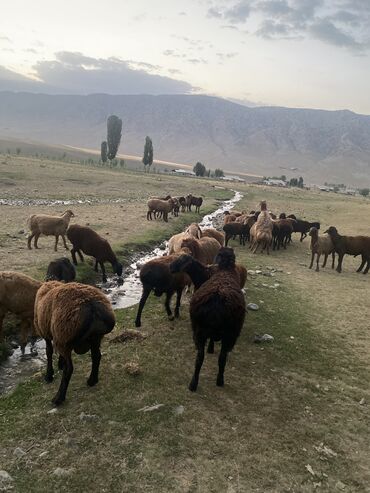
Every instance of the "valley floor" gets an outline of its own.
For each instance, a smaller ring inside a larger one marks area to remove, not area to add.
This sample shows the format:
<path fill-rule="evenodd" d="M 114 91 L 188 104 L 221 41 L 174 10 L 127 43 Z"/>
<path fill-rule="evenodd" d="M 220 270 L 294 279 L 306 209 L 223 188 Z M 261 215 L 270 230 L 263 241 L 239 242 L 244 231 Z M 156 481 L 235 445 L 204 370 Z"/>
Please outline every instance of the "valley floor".
<path fill-rule="evenodd" d="M 85 383 L 90 364 L 88 356 L 74 356 L 75 369 L 64 406 L 51 413 L 50 401 L 59 383 L 59 377 L 50 385 L 44 384 L 41 373 L 0 399 L 0 468 L 11 474 L 14 491 L 41 492 L 45 491 L 218 492 L 289 492 L 334 491 L 363 492 L 370 491 L 369 409 L 370 351 L 370 277 L 355 272 L 359 259 L 346 258 L 341 276 L 327 267 L 319 273 L 307 269 L 310 258 L 308 238 L 300 244 L 297 235 L 287 251 L 272 252 L 270 256 L 251 253 L 233 241 L 238 261 L 252 271 L 261 270 L 262 274 L 250 274 L 247 284 L 247 300 L 259 304 L 259 311 L 248 313 L 243 331 L 226 366 L 224 389 L 216 387 L 217 353 L 206 356 L 197 393 L 190 393 L 187 388 L 192 373 L 195 356 L 188 314 L 189 297 L 185 297 L 179 321 L 167 322 L 161 300 L 152 298 L 144 310 L 142 331 L 147 336 L 143 341 L 111 342 L 123 328 L 134 328 L 135 307 L 117 311 L 117 328 L 105 339 L 99 384 L 91 390 Z M 150 194 L 198 192 L 208 196 L 206 207 L 211 208 L 222 191 L 201 180 L 157 182 L 157 177 L 90 169 L 75 168 L 74 179 L 99 180 L 99 185 L 91 185 L 95 196 L 105 200 L 115 197 L 129 198 L 123 215 L 98 205 L 77 207 L 78 219 L 106 232 L 118 250 L 123 252 L 126 244 L 134 245 L 171 234 L 176 228 L 175 219 L 167 225 L 148 223 L 145 218 L 145 199 Z M 320 221 L 323 229 L 334 224 L 342 234 L 368 234 L 369 200 L 294 190 L 265 189 L 255 186 L 242 186 L 243 199 L 237 209 L 255 209 L 260 199 L 267 199 L 269 209 Z M 1 219 L 2 243 L 0 249 L 2 266 L 27 271 L 40 277 L 51 254 L 52 239 L 41 239 L 42 251 L 29 253 L 24 247 L 24 239 L 10 241 L 5 232 L 18 230 L 21 218 L 26 217 L 34 207 L 8 207 Z M 82 191 L 81 183 L 59 189 L 62 172 L 56 164 L 46 187 L 31 185 L 28 192 L 34 187 L 52 198 L 75 197 Z M 274 343 L 257 345 L 253 343 L 254 333 L 274 335 Z M 124 367 L 129 362 L 139 364 L 141 375 L 131 376 Z M 28 174 L 21 162 L 14 167 L 14 172 Z M 142 407 L 162 404 L 154 411 L 142 412 Z M 78 272 L 81 279 L 90 274 L 89 266 Z M 14 176 L 14 187 L 22 187 L 22 180 Z M 195 218 L 182 215 L 178 220 L 191 222 Z M 15 452 L 18 447 L 25 451 L 24 455 Z"/>

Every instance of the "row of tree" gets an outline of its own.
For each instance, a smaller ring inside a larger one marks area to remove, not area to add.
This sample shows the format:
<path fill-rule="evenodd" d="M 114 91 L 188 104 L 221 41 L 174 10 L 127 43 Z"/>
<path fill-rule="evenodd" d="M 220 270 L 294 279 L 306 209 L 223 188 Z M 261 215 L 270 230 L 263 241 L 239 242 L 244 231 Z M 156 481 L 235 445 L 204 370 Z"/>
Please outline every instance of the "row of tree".
<path fill-rule="evenodd" d="M 211 175 L 217 178 L 222 176 L 223 178 L 224 174 L 223 170 L 219 168 L 215 169 L 214 173 L 212 173 L 210 169 L 207 170 L 205 166 L 200 162 L 197 162 L 194 167 L 193 171 L 196 175 L 197 176 L 206 177 L 204 176 L 210 177 Z"/>

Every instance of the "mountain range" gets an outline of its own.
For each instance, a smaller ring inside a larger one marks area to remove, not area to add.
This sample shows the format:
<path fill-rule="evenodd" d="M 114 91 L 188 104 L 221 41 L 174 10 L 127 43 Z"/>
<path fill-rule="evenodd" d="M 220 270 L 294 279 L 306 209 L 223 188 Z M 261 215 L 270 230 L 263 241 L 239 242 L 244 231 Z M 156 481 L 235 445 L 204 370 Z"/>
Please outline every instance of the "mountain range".
<path fill-rule="evenodd" d="M 285 175 L 289 177 L 303 176 L 306 183 L 344 183 L 354 186 L 370 186 L 370 116 L 357 114 L 347 110 L 333 111 L 276 107 L 248 107 L 219 98 L 200 95 L 118 95 L 96 94 L 86 96 L 78 95 L 53 95 L 2 91 L 0 95 L 0 138 L 26 139 L 47 144 L 61 144 L 93 149 L 99 149 L 102 140 L 106 139 L 106 119 L 111 114 L 117 114 L 123 120 L 123 132 L 120 152 L 133 155 L 142 155 L 146 134 L 152 138 L 155 158 L 168 161 L 189 164 L 200 161 L 213 170 L 218 166 L 229 172 L 274 176 Z"/>

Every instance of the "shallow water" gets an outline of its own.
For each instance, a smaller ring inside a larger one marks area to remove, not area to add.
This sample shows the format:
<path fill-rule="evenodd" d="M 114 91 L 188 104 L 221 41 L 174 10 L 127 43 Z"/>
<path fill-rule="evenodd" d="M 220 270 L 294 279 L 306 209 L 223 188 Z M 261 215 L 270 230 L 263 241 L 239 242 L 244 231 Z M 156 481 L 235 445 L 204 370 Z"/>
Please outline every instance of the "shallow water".
<path fill-rule="evenodd" d="M 0 395 L 8 392 L 14 389 L 18 383 L 26 380 L 46 366 L 45 344 L 44 339 L 36 342 L 37 355 L 31 355 L 29 344 L 26 348 L 26 354 L 22 356 L 20 348 L 14 350 L 13 354 L 0 366 Z M 167 247 L 167 242 L 165 242 L 148 254 L 139 255 L 137 259 L 132 263 L 128 269 L 129 273 L 126 277 L 122 285 L 118 286 L 114 278 L 108 279 L 108 283 L 101 287 L 111 301 L 114 309 L 126 308 L 138 303 L 140 299 L 142 291 L 142 287 L 139 277 L 139 272 L 140 266 L 152 258 L 163 255 L 166 251 Z M 203 217 L 202 221 L 199 223 L 201 227 L 206 228 L 214 226 L 218 218 L 222 215 L 224 211 L 232 208 L 243 196 L 240 192 L 236 192 L 232 200 L 224 201 L 216 211 Z M 52 203 L 46 200 L 44 205 L 83 203 L 78 201 L 55 201 Z"/>

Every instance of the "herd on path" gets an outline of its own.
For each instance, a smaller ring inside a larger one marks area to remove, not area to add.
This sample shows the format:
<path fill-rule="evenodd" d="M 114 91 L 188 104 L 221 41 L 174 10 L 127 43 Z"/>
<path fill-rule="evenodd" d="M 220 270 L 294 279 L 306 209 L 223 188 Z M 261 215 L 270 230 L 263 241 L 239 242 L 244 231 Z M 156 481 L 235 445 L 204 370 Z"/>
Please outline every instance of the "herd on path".
<path fill-rule="evenodd" d="M 319 271 L 319 259 L 323 254 L 325 267 L 328 256 L 332 254 L 332 267 L 338 254 L 337 272 L 341 272 L 344 254 L 361 256 L 361 264 L 356 271 L 366 274 L 370 266 L 370 236 L 341 236 L 333 225 L 323 235 L 319 235 L 320 223 L 312 223 L 281 213 L 279 218 L 267 210 L 267 202 L 261 201 L 259 211 L 243 212 L 225 211 L 223 231 L 212 228 L 201 229 L 197 223 L 190 224 L 183 232 L 171 237 L 167 254 L 149 261 L 140 268 L 140 278 L 143 289 L 135 322 L 136 327 L 140 327 L 142 312 L 150 292 L 159 297 L 165 293 L 165 310 L 170 320 L 179 317 L 181 298 L 185 288 L 194 287 L 190 302 L 190 315 L 193 337 L 197 352 L 194 373 L 189 386 L 192 392 L 197 388 L 207 342 L 207 353 L 214 353 L 214 342 L 221 342 L 218 364 L 217 386 L 224 386 L 224 371 L 228 354 L 233 348 L 244 324 L 246 305 L 243 290 L 247 277 L 246 267 L 236 263 L 234 251 L 227 246 L 229 241 L 238 237 L 241 246 L 249 241 L 251 252 L 287 249 L 294 232 L 301 233 L 300 242 L 309 234 L 311 238 L 311 269 L 316 255 L 316 271 Z M 10 271 L 0 272 L 0 341 L 3 337 L 2 324 L 7 311 L 17 315 L 20 320 L 20 344 L 23 355 L 29 336 L 33 345 L 37 336 L 45 339 L 47 360 L 46 382 L 52 382 L 54 373 L 52 358 L 54 350 L 59 356 L 58 366 L 62 373 L 60 386 L 52 401 L 54 405 L 60 405 L 65 399 L 68 386 L 73 370 L 72 349 L 79 355 L 91 351 L 91 373 L 87 381 L 88 386 L 97 384 L 101 357 L 100 347 L 103 336 L 112 331 L 115 325 L 115 316 L 109 301 L 99 288 L 74 282 L 75 268 L 67 257 L 51 261 L 43 283 L 21 273 Z M 40 235 L 55 236 L 55 252 L 60 235 L 67 250 L 66 236 L 72 245 L 71 252 L 73 264 L 77 265 L 76 253 L 83 263 L 85 254 L 95 259 L 95 271 L 100 264 L 104 283 L 107 281 L 104 263 L 109 261 L 115 274 L 121 277 L 123 269 L 107 240 L 88 227 L 69 223 L 74 214 L 69 209 L 60 216 L 41 214 L 29 216 L 28 223 L 30 230 L 27 248 L 37 247 Z M 169 212 L 176 216 L 181 211 L 191 210 L 193 204 L 199 213 L 203 198 L 190 195 L 183 197 L 149 198 L 147 220 L 161 218 L 167 222 Z M 176 293 L 174 315 L 170 307 L 171 297 Z"/>

